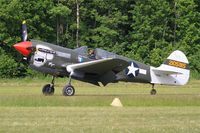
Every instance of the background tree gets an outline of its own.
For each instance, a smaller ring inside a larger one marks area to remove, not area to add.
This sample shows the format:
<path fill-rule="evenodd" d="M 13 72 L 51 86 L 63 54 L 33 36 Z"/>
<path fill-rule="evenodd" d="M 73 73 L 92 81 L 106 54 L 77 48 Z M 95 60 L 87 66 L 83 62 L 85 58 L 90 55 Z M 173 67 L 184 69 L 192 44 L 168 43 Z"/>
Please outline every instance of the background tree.
<path fill-rule="evenodd" d="M 200 72 L 200 62 L 199 64 L 200 56 L 200 22 L 200 13 L 196 10 L 198 10 L 198 5 L 192 0 L 189 1 L 185 0 L 181 0 L 177 1 L 177 11 L 178 17 L 176 20 L 177 24 L 177 28 L 176 35 L 177 33 L 176 41 L 177 39 L 176 48 L 181 50 L 185 52 L 188 57 L 189 60 L 191 65 L 191 69 L 196 71 Z"/>
<path fill-rule="evenodd" d="M 200 17 L 200 4 L 199 0 L 145 0 L 144 1 L 138 0 L 119 0 L 78 0 L 79 4 L 79 45 L 81 46 L 86 45 L 93 48 L 99 47 L 112 52 L 123 55 L 142 62 L 156 66 L 159 66 L 162 62 L 173 50 L 178 49 L 183 51 L 188 57 L 192 71 L 199 75 L 200 71 Z M 26 19 L 28 28 L 28 35 L 29 39 L 36 39 L 60 45 L 65 47 L 74 48 L 76 47 L 77 15 L 77 0 L 28 0 L 28 2 L 24 0 L 0 0 L 0 73 L 0 77 L 6 77 L 5 73 L 8 72 L 10 77 L 27 75 L 31 73 L 30 71 L 22 71 L 13 68 L 20 66 L 17 63 L 21 57 L 12 47 L 13 44 L 21 41 L 21 34 L 20 30 L 22 21 Z M 25 64 L 20 67 L 26 70 L 27 66 Z"/>
<path fill-rule="evenodd" d="M 169 3 L 165 0 L 154 0 L 156 1 L 147 0 L 145 1 L 136 1 L 136 3 L 133 8 L 134 9 L 130 11 L 132 14 L 132 22 L 130 33 L 131 43 L 128 47 L 131 52 L 128 55 L 132 58 L 134 58 L 143 62 L 158 66 L 163 60 L 163 58 L 167 56 L 171 51 L 172 47 L 173 35 L 172 33 L 173 31 L 170 24 L 172 23 L 172 19 L 171 14 L 172 14 L 172 10 Z"/>

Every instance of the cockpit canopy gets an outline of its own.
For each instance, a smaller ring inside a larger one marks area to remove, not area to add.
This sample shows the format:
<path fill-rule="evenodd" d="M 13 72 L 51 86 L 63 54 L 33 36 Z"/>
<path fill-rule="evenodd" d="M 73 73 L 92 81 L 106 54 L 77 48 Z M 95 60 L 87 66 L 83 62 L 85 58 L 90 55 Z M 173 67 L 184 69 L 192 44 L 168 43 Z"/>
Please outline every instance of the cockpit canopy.
<path fill-rule="evenodd" d="M 95 48 L 97 49 L 92 49 L 94 50 L 94 54 L 96 59 L 111 58 L 116 58 L 117 55 L 113 53 L 109 52 L 99 48 Z M 89 51 L 88 53 L 89 49 L 87 46 L 81 46 L 83 47 L 76 48 L 75 51 L 79 54 L 85 56 L 89 56 Z"/>

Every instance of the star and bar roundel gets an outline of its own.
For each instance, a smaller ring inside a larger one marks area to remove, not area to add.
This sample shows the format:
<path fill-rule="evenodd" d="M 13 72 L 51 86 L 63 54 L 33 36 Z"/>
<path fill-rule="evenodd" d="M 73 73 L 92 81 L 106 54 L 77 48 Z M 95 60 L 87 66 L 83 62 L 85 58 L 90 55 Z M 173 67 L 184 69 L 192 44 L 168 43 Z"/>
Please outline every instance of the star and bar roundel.
<path fill-rule="evenodd" d="M 131 61 L 130 63 L 129 61 L 129 66 L 125 69 L 125 73 L 128 77 L 133 78 L 137 76 L 138 76 L 139 72 L 139 67 L 135 62 Z"/>

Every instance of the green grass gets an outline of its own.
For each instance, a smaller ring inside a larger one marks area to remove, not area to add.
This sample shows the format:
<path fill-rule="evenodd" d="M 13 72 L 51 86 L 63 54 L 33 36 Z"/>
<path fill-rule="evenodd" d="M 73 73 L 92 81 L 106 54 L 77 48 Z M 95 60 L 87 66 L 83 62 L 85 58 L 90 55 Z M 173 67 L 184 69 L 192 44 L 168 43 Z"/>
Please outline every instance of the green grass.
<path fill-rule="evenodd" d="M 106 133 L 110 132 L 115 133 L 124 133 L 143 132 L 147 133 L 152 132 L 157 132 L 172 133 L 178 132 L 185 133 L 200 132 L 200 107 L 183 107 L 179 108 L 175 107 L 137 107 L 119 108 L 105 107 L 101 108 L 97 107 L 88 107 L 84 108 L 80 107 L 41 107 L 37 108 L 33 107 L 28 108 L 24 107 L 17 108 L 13 107 L 8 108 L 0 108 L 0 116 L 1 120 L 0 127 L 0 132 L 13 132 L 17 133 L 24 132 L 31 132 L 35 133 L 42 132 L 55 133 L 59 132 L 76 133 Z"/>
<path fill-rule="evenodd" d="M 41 89 L 44 84 L 48 83 L 51 79 L 47 78 L 48 79 L 24 79 L 2 80 L 0 82 L 0 106 L 11 106 L 30 107 L 35 106 L 33 107 L 56 106 L 61 106 L 70 107 L 68 106 L 76 107 L 80 107 L 110 106 L 110 104 L 115 97 L 121 98 L 122 103 L 125 107 L 134 106 L 200 106 L 200 89 L 199 87 L 200 81 L 194 81 L 196 80 L 191 81 L 188 85 L 184 86 L 156 86 L 158 94 L 154 96 L 149 95 L 149 91 L 151 90 L 151 85 L 147 84 L 120 83 L 115 84 L 111 84 L 105 87 L 98 87 L 80 82 L 74 81 L 73 84 L 76 88 L 76 92 L 75 96 L 71 97 L 66 97 L 62 96 L 62 89 L 65 84 L 66 80 L 64 79 L 58 79 L 55 87 L 56 91 L 54 96 L 42 96 Z"/>
<path fill-rule="evenodd" d="M 67 79 L 56 79 L 56 91 L 54 96 L 43 96 L 41 93 L 42 86 L 50 81 L 50 78 L 36 79 L 24 78 L 26 79 L 0 79 L 0 133 L 9 132 L 17 133 L 26 132 L 26 133 L 33 132 L 37 133 L 40 132 L 49 132 L 86 133 L 108 133 L 106 132 L 122 133 L 143 132 L 147 133 L 151 132 L 155 133 L 166 132 L 164 133 L 183 132 L 200 132 L 200 87 L 199 89 L 200 81 L 198 80 L 191 80 L 187 86 L 156 86 L 158 95 L 154 96 L 148 95 L 152 85 L 144 84 L 122 83 L 115 84 L 111 84 L 105 87 L 98 87 L 88 84 L 76 81 L 73 81 L 73 84 L 76 89 L 76 94 L 72 97 L 65 97 L 61 94 L 63 85 L 64 86 Z M 119 97 L 124 107 L 121 108 L 111 107 L 110 104 L 115 97 Z"/>

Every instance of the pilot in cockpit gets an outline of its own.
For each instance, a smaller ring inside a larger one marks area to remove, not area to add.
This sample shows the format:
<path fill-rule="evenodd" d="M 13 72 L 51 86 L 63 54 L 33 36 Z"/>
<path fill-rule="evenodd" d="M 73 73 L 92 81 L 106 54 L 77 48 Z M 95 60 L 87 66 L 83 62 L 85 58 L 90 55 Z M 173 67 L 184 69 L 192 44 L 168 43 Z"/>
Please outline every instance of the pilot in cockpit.
<path fill-rule="evenodd" d="M 88 53 L 88 57 L 91 59 L 96 59 L 95 50 L 93 49 L 89 49 Z"/>

